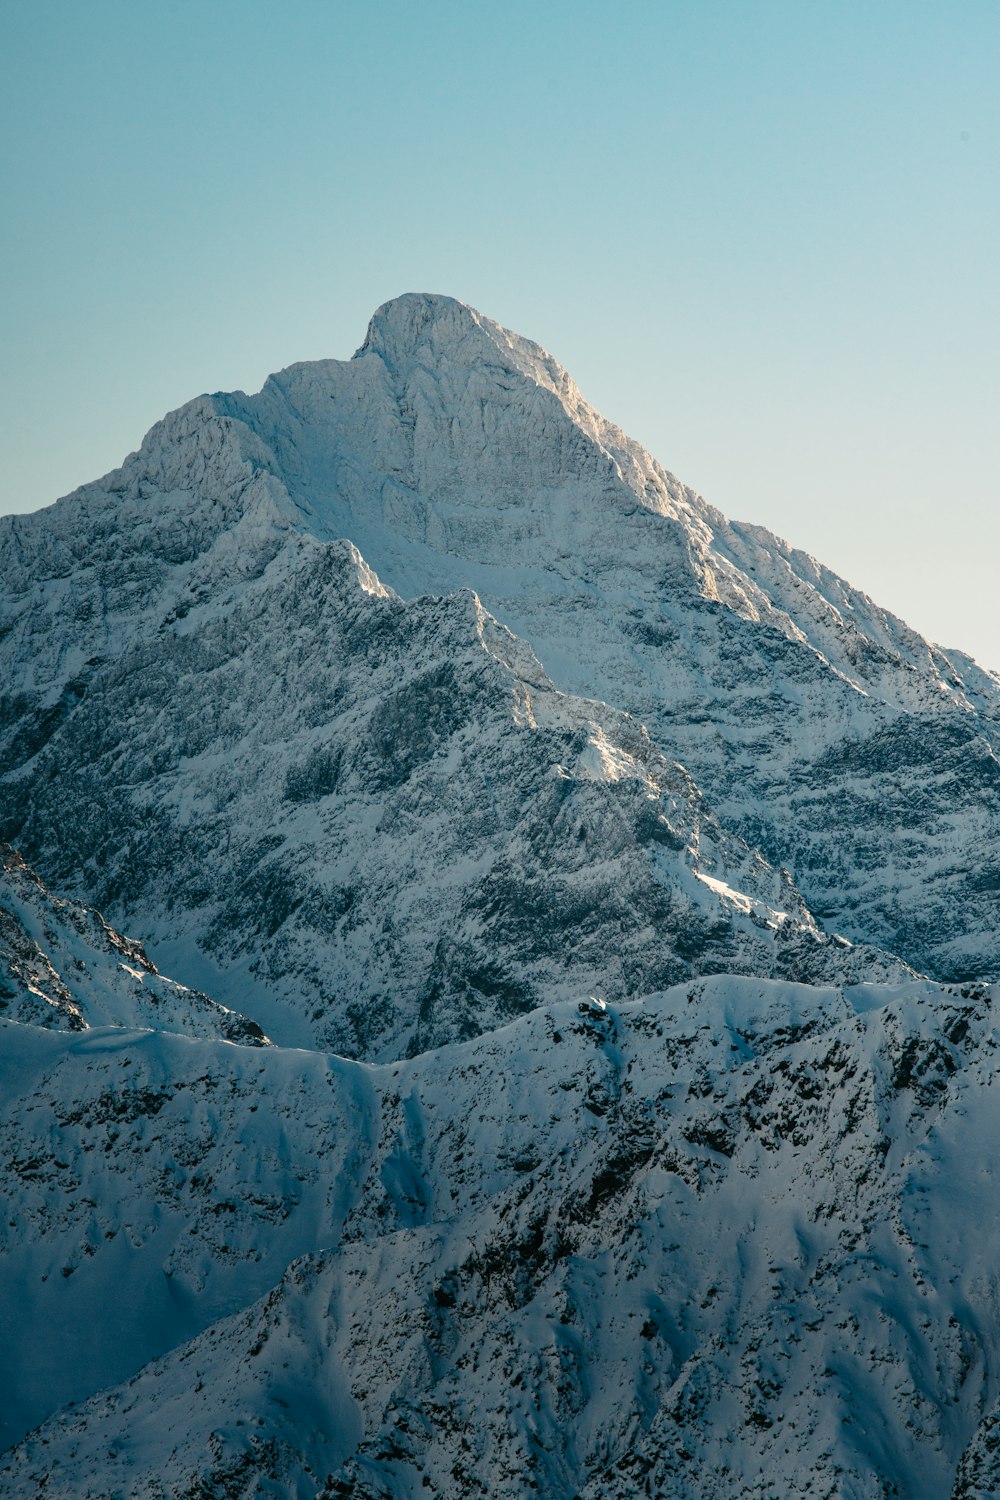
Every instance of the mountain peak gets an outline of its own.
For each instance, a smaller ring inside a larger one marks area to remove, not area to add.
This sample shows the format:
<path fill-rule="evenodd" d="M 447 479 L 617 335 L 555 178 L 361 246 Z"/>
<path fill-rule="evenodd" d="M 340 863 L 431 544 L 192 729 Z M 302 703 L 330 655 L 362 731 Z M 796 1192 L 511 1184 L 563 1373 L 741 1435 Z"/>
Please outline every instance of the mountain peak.
<path fill-rule="evenodd" d="M 484 320 L 478 312 L 454 298 L 441 294 L 410 292 L 389 300 L 377 309 L 370 320 L 365 340 L 354 357 L 358 358 L 370 353 L 379 354 L 389 365 L 416 358 L 418 351 L 429 346 L 438 356 L 444 346 L 463 343 L 482 329 Z"/>
<path fill-rule="evenodd" d="M 554 393 L 564 404 L 581 405 L 580 393 L 564 368 L 543 347 L 494 321 L 467 304 L 441 293 L 405 293 L 381 305 L 371 317 L 365 340 L 354 356 L 355 361 L 370 353 L 379 356 L 388 368 L 400 370 L 418 363 L 434 369 L 455 365 L 471 367 L 477 365 L 501 366 Z"/>

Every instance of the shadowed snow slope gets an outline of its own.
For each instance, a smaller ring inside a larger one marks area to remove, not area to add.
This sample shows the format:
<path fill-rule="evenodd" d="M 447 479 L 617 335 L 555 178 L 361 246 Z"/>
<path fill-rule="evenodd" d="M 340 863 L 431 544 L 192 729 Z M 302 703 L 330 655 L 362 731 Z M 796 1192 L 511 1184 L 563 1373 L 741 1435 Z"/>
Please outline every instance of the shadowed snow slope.
<path fill-rule="evenodd" d="M 585 403 L 567 374 L 542 350 L 449 298 L 412 295 L 380 308 L 355 359 L 296 365 L 269 380 L 259 395 L 202 396 L 156 426 L 122 469 L 44 512 L 0 524 L 0 621 L 6 749 L 0 765 L 18 790 L 1 831 L 41 867 L 89 897 L 70 850 L 55 851 L 30 818 L 38 755 L 110 674 L 147 675 L 145 727 L 154 732 L 166 703 L 149 704 L 169 637 L 225 629 L 244 587 L 285 576 L 289 597 L 260 620 L 258 647 L 275 655 L 295 652 L 301 626 L 287 556 L 296 536 L 349 537 L 386 585 L 407 597 L 471 588 L 497 618 L 530 643 L 556 687 L 627 710 L 693 775 L 724 824 L 791 874 L 813 912 L 852 939 L 875 942 L 940 977 L 1000 973 L 1000 872 L 995 855 L 1000 775 L 996 757 L 998 680 L 961 655 L 943 653 L 814 562 L 759 528 L 730 524 Z M 217 696 L 206 696 L 197 754 L 230 755 L 211 727 L 232 709 L 223 672 Z M 112 892 L 111 918 L 160 918 L 156 901 L 130 905 Z M 190 807 L 160 825 L 160 838 L 177 841 Z M 172 766 L 189 751 L 163 735 L 159 758 Z M 124 759 L 120 776 L 148 783 L 151 767 Z M 238 708 L 248 721 L 259 717 L 253 692 Z M 242 855 L 248 830 L 232 827 Z"/>
<path fill-rule="evenodd" d="M 106 1031 L 75 1038 L 7 1024 L 3 1040 L 3 1130 L 10 1209 L 21 1229 L 5 1257 L 5 1417 L 32 1420 L 69 1398 L 86 1403 L 56 1417 L 0 1461 L 0 1493 L 147 1497 L 356 1496 L 622 1497 L 860 1496 L 942 1500 L 965 1450 L 964 1475 L 984 1472 L 997 1399 L 996 1200 L 982 1193 L 1000 1122 L 994 1089 L 997 1040 L 989 992 L 946 993 L 927 983 L 841 990 L 718 977 L 598 1015 L 556 1004 L 470 1043 L 383 1068 L 296 1052 Z M 39 1326 L 61 1328 L 58 1368 L 37 1335 Z"/>

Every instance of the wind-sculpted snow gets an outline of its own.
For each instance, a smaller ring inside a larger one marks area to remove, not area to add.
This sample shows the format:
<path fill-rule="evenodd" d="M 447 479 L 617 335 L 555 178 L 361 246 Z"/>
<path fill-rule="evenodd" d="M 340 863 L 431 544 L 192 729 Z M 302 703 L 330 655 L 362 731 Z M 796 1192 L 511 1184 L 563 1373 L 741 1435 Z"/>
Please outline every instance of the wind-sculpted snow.
<path fill-rule="evenodd" d="M 102 1028 L 71 1036 L 0 1022 L 0 1086 L 3 1094 L 2 1163 L 7 1211 L 0 1227 L 0 1256 L 5 1342 L 2 1448 L 52 1409 L 132 1374 L 139 1366 L 269 1289 L 292 1258 L 336 1240 L 366 1148 L 371 1085 L 357 1066 L 312 1053 L 244 1047 L 160 1032 Z"/>
<path fill-rule="evenodd" d="M 194 1036 L 218 1038 L 261 1046 L 268 1041 L 257 1023 L 212 1001 L 205 995 L 161 976 L 138 942 L 116 933 L 96 910 L 53 896 L 10 846 L 0 845 L 0 1017 L 61 1030 L 83 1031 L 92 1026 L 128 1026 L 180 1032 Z"/>
<path fill-rule="evenodd" d="M 488 1037 L 376 1069 L 310 1054 L 108 1032 L 76 1038 L 7 1025 L 4 1041 L 4 1146 L 17 1162 L 12 1209 L 24 1227 L 2 1278 L 17 1397 L 82 1401 L 30 1435 L 0 1465 L 0 1494 L 167 1497 L 490 1495 L 683 1500 L 906 1495 L 911 1500 L 984 1494 L 998 1391 L 997 1202 L 988 1189 L 998 1120 L 993 997 L 983 988 L 953 994 L 926 983 L 826 990 L 719 976 L 620 1008 L 549 1005 Z M 61 1386 L 52 1390 L 34 1332 L 43 1316 L 65 1329 Z M 94 1364 L 76 1349 L 116 1344 Z"/>

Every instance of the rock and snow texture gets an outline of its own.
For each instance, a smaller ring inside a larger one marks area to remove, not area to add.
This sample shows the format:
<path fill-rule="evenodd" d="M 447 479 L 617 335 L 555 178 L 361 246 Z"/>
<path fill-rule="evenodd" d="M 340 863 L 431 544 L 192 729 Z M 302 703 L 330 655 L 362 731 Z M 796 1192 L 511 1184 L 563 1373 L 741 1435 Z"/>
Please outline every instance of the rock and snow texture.
<path fill-rule="evenodd" d="M 52 1034 L 7 1024 L 3 1041 L 3 1135 L 11 1219 L 3 1285 L 18 1292 L 6 1317 L 4 1416 L 28 1422 L 62 1400 L 82 1403 L 52 1418 L 0 1460 L 0 1495 L 403 1497 L 616 1497 L 901 1496 L 921 1500 L 984 1494 L 998 1399 L 996 1249 L 1000 1201 L 987 1195 L 1000 1120 L 994 999 L 985 987 L 952 994 L 927 983 L 822 989 L 722 975 L 596 1015 L 561 1002 L 471 1042 L 384 1067 L 278 1049 L 251 1050 L 151 1033 Z M 61 1328 L 59 1370 L 36 1336 L 39 1325 Z"/>
<path fill-rule="evenodd" d="M 220 781 L 232 775 L 224 723 L 238 711 L 248 730 L 280 739 L 282 710 L 231 700 L 220 637 L 274 579 L 256 648 L 289 674 L 290 712 L 311 712 L 318 732 L 329 704 L 305 702 L 297 644 L 313 637 L 295 555 L 309 542 L 349 538 L 382 583 L 405 599 L 472 588 L 489 611 L 530 645 L 558 690 L 609 702 L 645 725 L 665 755 L 684 764 L 725 826 L 790 874 L 808 906 L 827 928 L 885 948 L 941 979 L 1000 973 L 1000 870 L 995 855 L 1000 796 L 998 679 L 961 656 L 944 654 L 810 559 L 758 528 L 729 523 L 584 402 L 568 375 L 542 350 L 447 297 L 403 296 L 378 311 L 355 358 L 293 366 L 268 380 L 259 395 L 202 396 L 158 424 L 120 470 L 39 514 L 0 523 L 0 763 L 7 806 L 0 831 L 43 870 L 91 900 L 91 871 L 79 872 L 72 810 L 40 832 L 30 816 L 47 745 L 60 757 L 89 696 L 134 690 L 145 706 L 129 730 L 159 751 L 122 757 L 116 773 L 157 823 L 155 856 L 168 861 L 214 793 L 203 785 L 179 786 L 186 761 L 216 756 Z M 167 698 L 182 671 L 217 671 L 217 692 L 206 691 L 201 719 L 179 742 Z M 147 919 L 166 933 L 156 891 L 127 904 L 114 860 L 97 872 L 112 921 Z M 164 765 L 177 783 L 177 807 L 165 809 L 156 782 Z M 249 830 L 216 814 L 244 858 Z M 252 871 L 227 865 L 227 879 L 262 875 L 259 858 Z M 215 646 L 208 662 L 197 660 L 202 634 Z M 123 726 L 106 723 L 109 754 Z M 209 863 L 221 869 L 228 855 L 214 847 Z"/>
<path fill-rule="evenodd" d="M 121 1026 L 173 1031 L 197 1037 L 212 1037 L 261 1046 L 268 1040 L 257 1023 L 158 973 L 139 942 L 114 932 L 97 910 L 52 895 L 19 854 L 8 846 L 0 845 L 0 1017 L 58 1030 L 84 1031 L 93 1026 Z"/>
<path fill-rule="evenodd" d="M 0 1328 L 0 1496 L 231 1500 L 545 1495 L 553 1500 L 971 1499 L 1000 1493 L 1000 1338 L 995 991 L 971 978 L 1000 975 L 1000 680 L 957 653 L 942 653 L 814 562 L 760 529 L 728 522 L 592 409 L 545 351 L 445 297 L 406 296 L 379 310 L 355 359 L 291 367 L 254 395 L 203 396 L 160 422 L 120 470 L 36 515 L 0 520 L 0 907 Z"/>
<path fill-rule="evenodd" d="M 905 966 L 869 948 L 832 942 L 821 932 L 786 875 L 718 825 L 688 774 L 661 753 L 640 725 L 613 708 L 556 692 L 528 648 L 492 619 L 471 592 L 405 602 L 383 588 L 352 545 L 295 533 L 262 568 L 167 616 L 156 632 L 77 672 L 74 704 L 5 785 L 7 823 L 47 876 L 67 888 L 84 885 L 91 899 L 155 943 L 167 967 L 254 1015 L 275 1040 L 372 1058 L 394 1058 L 488 1029 L 544 1001 L 600 988 L 617 1000 L 637 997 L 698 973 L 730 970 L 800 978 L 899 977 Z M 213 979 L 193 971 L 196 944 L 219 966 Z M 245 1002 L 247 977 L 259 987 Z"/>

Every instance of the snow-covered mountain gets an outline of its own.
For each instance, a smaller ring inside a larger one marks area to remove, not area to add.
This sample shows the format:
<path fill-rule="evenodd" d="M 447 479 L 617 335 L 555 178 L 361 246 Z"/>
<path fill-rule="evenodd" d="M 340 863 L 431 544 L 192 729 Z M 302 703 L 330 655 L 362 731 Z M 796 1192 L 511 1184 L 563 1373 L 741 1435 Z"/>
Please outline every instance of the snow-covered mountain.
<path fill-rule="evenodd" d="M 355 358 L 291 367 L 254 395 L 203 396 L 160 422 L 119 470 L 36 515 L 0 520 L 0 876 L 0 1145 L 7 1207 L 0 1233 L 0 1496 L 108 1500 L 403 1500 L 461 1495 L 562 1500 L 971 1499 L 1000 1493 L 999 1201 L 993 1181 L 1000 912 L 1000 678 L 931 645 L 816 563 L 758 528 L 728 522 L 587 404 L 545 351 L 448 298 L 408 295 L 379 309 Z"/>
<path fill-rule="evenodd" d="M 130 607 L 101 635 L 71 649 L 65 639 L 69 598 L 24 609 L 11 641 L 35 619 L 43 642 L 33 662 L 58 648 L 73 685 L 35 714 L 45 730 L 24 744 L 28 711 L 17 718 L 9 743 L 5 827 L 58 886 L 78 890 L 153 944 L 168 968 L 254 1015 L 275 1040 L 373 1058 L 394 1058 L 488 1029 L 540 1003 L 598 988 L 616 1000 L 637 997 L 702 972 L 735 971 L 811 979 L 900 977 L 906 966 L 869 947 L 829 941 L 785 874 L 717 823 L 688 773 L 661 752 L 638 723 L 608 705 L 556 692 L 529 648 L 494 621 L 471 592 L 406 602 L 384 589 L 351 543 L 276 531 L 261 552 L 239 551 L 236 577 L 225 559 L 209 591 L 179 598 L 177 579 L 150 623 Z"/>
<path fill-rule="evenodd" d="M 0 831 L 48 874 L 90 898 L 92 873 L 79 877 L 80 849 L 64 814 L 41 833 L 30 817 L 39 755 L 68 731 L 91 695 L 128 672 L 147 701 L 144 722 L 170 763 L 209 752 L 224 770 L 231 744 L 212 725 L 234 710 L 218 660 L 219 693 L 208 693 L 195 742 L 169 743 L 162 655 L 173 637 L 187 642 L 189 672 L 202 671 L 196 645 L 266 578 L 279 583 L 257 649 L 294 656 L 305 598 L 290 581 L 302 539 L 350 539 L 385 586 L 408 598 L 472 588 L 488 610 L 530 645 L 557 689 L 611 703 L 645 724 L 665 755 L 685 765 L 725 825 L 791 876 L 817 918 L 855 941 L 875 942 L 941 978 L 1000 973 L 1000 867 L 995 856 L 1000 780 L 996 750 L 999 681 L 963 656 L 941 652 L 814 562 L 758 528 L 730 524 L 586 404 L 567 374 L 542 350 L 446 297 L 405 296 L 379 310 L 355 359 L 294 366 L 268 381 L 259 395 L 202 396 L 156 426 L 120 471 L 34 516 L 9 518 L 0 528 L 0 624 L 8 811 Z M 173 864 L 173 845 L 185 837 L 187 808 L 158 822 L 153 853 Z M 160 919 L 157 904 L 126 904 L 107 868 L 111 920 Z M 124 785 L 156 773 L 121 750 Z"/>
<path fill-rule="evenodd" d="M 4 1285 L 18 1293 L 5 1317 L 4 1415 L 22 1423 L 67 1400 L 76 1401 L 0 1460 L 2 1496 L 345 1496 L 638 1497 L 948 1497 L 962 1462 L 956 1497 L 985 1494 L 1000 1381 L 996 1263 L 999 1206 L 991 1178 L 998 1119 L 994 996 L 984 988 L 951 994 L 925 982 L 841 990 L 718 977 L 599 1014 L 563 1001 L 469 1043 L 382 1068 L 319 1055 L 114 1031 L 74 1036 L 5 1025 L 2 1121 L 9 1203 Z M 60 1329 L 57 1350 L 38 1329 Z"/>

